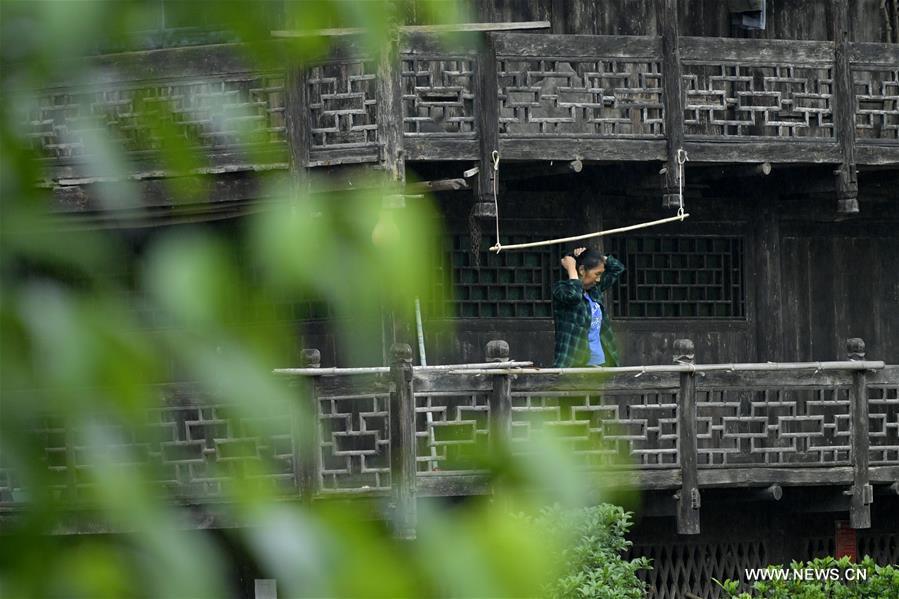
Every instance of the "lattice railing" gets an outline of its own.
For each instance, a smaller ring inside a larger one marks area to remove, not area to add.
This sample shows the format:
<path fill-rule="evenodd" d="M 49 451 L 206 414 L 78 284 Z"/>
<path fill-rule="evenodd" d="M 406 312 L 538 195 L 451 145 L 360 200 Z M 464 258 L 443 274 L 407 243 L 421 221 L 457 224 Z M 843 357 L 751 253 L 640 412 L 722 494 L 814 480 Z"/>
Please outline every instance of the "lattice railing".
<path fill-rule="evenodd" d="M 562 44 L 566 36 L 510 34 L 499 38 L 496 50 L 499 106 L 499 135 L 510 137 L 660 137 L 664 135 L 664 125 L 661 80 L 660 45 L 654 40 L 645 37 L 631 42 L 626 53 L 616 42 L 623 38 L 582 37 L 580 44 Z M 566 46 L 565 52 L 560 54 L 559 45 Z"/>
<path fill-rule="evenodd" d="M 660 37 L 490 33 L 492 45 L 472 43 L 450 48 L 428 34 L 403 35 L 391 76 L 397 79 L 394 117 L 380 110 L 386 90 L 377 58 L 352 45 L 335 47 L 334 57 L 312 64 L 291 85 L 303 86 L 303 93 L 287 94 L 286 72 L 260 72 L 241 64 L 233 47 L 223 45 L 160 51 L 149 57 L 122 58 L 122 67 L 100 87 L 71 82 L 47 91 L 34 103 L 26 124 L 37 152 L 51 161 L 66 162 L 84 155 L 86 134 L 99 125 L 110 129 L 126 148 L 154 151 L 159 142 L 145 124 L 157 116 L 196 147 L 212 154 L 226 152 L 225 163 L 239 160 L 226 151 L 255 144 L 270 152 L 270 157 L 244 156 L 247 160 L 286 163 L 288 139 L 311 166 L 383 160 L 384 132 L 396 126 L 410 160 L 466 160 L 480 157 L 478 139 L 494 140 L 501 154 L 512 159 L 664 159 L 664 140 L 673 134 L 711 160 L 720 160 L 711 143 L 746 140 L 808 143 L 809 161 L 838 161 L 837 119 L 841 104 L 854 111 L 854 137 L 860 146 L 899 146 L 899 76 L 897 50 L 890 44 L 849 43 L 849 102 L 838 103 L 836 79 L 841 76 L 831 42 L 681 37 L 677 61 L 667 61 Z M 738 161 L 801 160 L 793 145 L 731 147 L 729 156 Z M 668 76 L 680 77 L 681 100 L 666 96 L 664 81 Z M 869 149 L 857 155 L 859 162 L 889 160 Z M 297 102 L 302 118 L 285 119 L 288 101 Z M 670 109 L 677 106 L 677 132 L 666 131 Z M 498 109 L 490 122 L 480 118 L 488 101 Z M 610 145 L 592 143 L 589 139 L 605 139 Z M 287 135 L 287 127 L 297 127 L 296 135 Z"/>
<path fill-rule="evenodd" d="M 766 466 L 807 465 L 830 465 L 849 464 L 850 443 L 849 434 L 849 388 L 840 386 L 796 389 L 782 388 L 767 389 L 713 388 L 699 388 L 698 407 L 697 436 L 700 466 L 762 465 Z"/>
<path fill-rule="evenodd" d="M 225 160 L 256 164 L 261 160 L 286 161 L 287 151 L 285 115 L 285 81 L 283 73 L 250 73 L 233 74 L 181 75 L 163 80 L 125 81 L 101 86 L 55 89 L 39 97 L 30 112 L 28 126 L 34 149 L 45 158 L 65 163 L 82 161 L 98 148 L 90 142 L 98 129 L 103 129 L 135 159 L 149 160 L 158 168 L 161 164 L 157 155 L 166 141 L 161 132 L 176 136 L 199 153 L 203 164 L 213 164 Z"/>
<path fill-rule="evenodd" d="M 862 342 L 851 339 L 852 361 L 819 363 L 702 365 L 692 363 L 692 343 L 676 341 L 677 362 L 671 366 L 645 366 L 603 369 L 528 369 L 529 363 L 508 362 L 508 345 L 496 340 L 487 345 L 488 364 L 412 368 L 411 351 L 396 358 L 390 368 L 321 369 L 312 358 L 307 369 L 278 371 L 298 377 L 297 403 L 254 416 L 188 388 L 163 386 L 159 407 L 149 410 L 141 427 L 127 427 L 107 414 L 88 420 L 108 440 L 109 458 L 123 468 L 147 468 L 155 485 L 176 495 L 205 501 L 225 498 L 229 484 L 242 479 L 286 495 L 383 494 L 403 488 L 414 496 L 418 478 L 428 494 L 484 493 L 471 476 L 483 474 L 492 452 L 507 448 L 526 464 L 536 435 L 552 431 L 580 468 L 639 474 L 630 484 L 677 491 L 679 531 L 698 532 L 699 491 L 704 487 L 763 487 L 780 484 L 838 484 L 850 488 L 854 523 L 870 508 L 872 483 L 895 481 L 899 428 L 899 367 L 864 361 Z M 80 498 L 90 489 L 93 468 L 84 431 L 50 414 L 34 427 L 53 489 L 67 497 Z M 28 496 L 5 458 L 0 455 L 0 503 L 14 502 Z"/>
<path fill-rule="evenodd" d="M 899 369 L 893 366 L 889 366 L 882 371 L 872 376 L 867 386 L 870 448 L 870 460 L 872 465 L 886 465 L 899 463 L 899 381 Z"/>

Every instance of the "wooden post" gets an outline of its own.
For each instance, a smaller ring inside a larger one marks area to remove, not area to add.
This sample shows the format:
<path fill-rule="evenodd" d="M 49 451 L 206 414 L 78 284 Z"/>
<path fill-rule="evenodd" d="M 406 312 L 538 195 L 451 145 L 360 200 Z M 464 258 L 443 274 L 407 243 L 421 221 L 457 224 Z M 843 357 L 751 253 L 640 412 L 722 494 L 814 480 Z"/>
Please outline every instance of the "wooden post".
<path fill-rule="evenodd" d="M 700 494 L 698 486 L 698 456 L 695 425 L 697 415 L 695 389 L 695 376 L 693 372 L 682 372 L 680 376 L 680 386 L 678 400 L 678 435 L 682 480 L 681 490 L 677 495 L 677 530 L 679 534 L 700 534 Z M 688 339 L 679 339 L 674 342 L 675 355 L 674 362 L 681 364 L 694 364 L 694 343 Z"/>
<path fill-rule="evenodd" d="M 380 164 L 385 173 L 389 183 L 397 186 L 397 190 L 401 190 L 405 182 L 405 157 L 403 145 L 403 114 L 398 22 L 394 21 L 387 40 L 378 55 L 377 80 L 377 121 Z M 396 342 L 411 342 L 411 328 L 404 314 L 398 314 L 393 310 L 382 306 L 382 355 L 386 364 L 390 360 L 391 348 Z M 384 210 L 400 210 L 404 208 L 404 201 L 402 196 L 383 197 Z"/>
<path fill-rule="evenodd" d="M 416 498 L 416 469 L 415 416 L 413 387 L 412 350 L 408 344 L 396 343 L 391 349 L 392 359 L 390 367 L 390 373 L 394 388 L 390 398 L 391 478 L 394 502 L 394 535 L 400 539 L 412 540 L 416 538 L 417 509 Z"/>
<path fill-rule="evenodd" d="M 480 156 L 477 179 L 477 202 L 493 204 L 494 181 L 496 174 L 493 164 L 492 153 L 499 150 L 498 127 L 498 104 L 497 61 L 493 34 L 485 33 L 483 37 L 484 47 L 479 51 L 477 66 L 477 76 L 475 82 L 475 111 L 477 118 Z"/>
<path fill-rule="evenodd" d="M 781 259 L 781 237 L 778 198 L 774 190 L 765 184 L 755 198 L 761 208 L 755 229 L 756 235 L 754 267 L 755 295 L 755 312 L 763 317 L 756 318 L 757 338 L 757 360 L 762 361 L 781 361 L 785 359 L 784 351 L 783 314 L 782 306 L 783 298 Z"/>
<path fill-rule="evenodd" d="M 381 165 L 391 181 L 403 183 L 405 179 L 403 140 L 403 113 L 400 69 L 399 36 L 398 29 L 394 26 L 379 55 L 377 74 L 377 123 Z"/>
<path fill-rule="evenodd" d="M 848 492 L 850 496 L 850 524 L 853 529 L 871 528 L 871 519 L 870 506 L 873 501 L 873 488 L 869 482 L 869 429 L 868 406 L 865 371 L 856 369 L 853 373 L 853 382 L 850 394 L 850 453 L 853 464 L 853 486 Z M 865 342 L 859 338 L 847 339 L 848 360 L 860 361 L 865 359 Z"/>
<path fill-rule="evenodd" d="M 512 414 L 511 383 L 511 375 L 505 374 L 501 375 L 493 375 L 493 389 L 489 400 L 490 404 L 490 426 L 489 447 L 494 457 L 502 454 L 507 450 L 511 435 Z M 486 350 L 486 361 L 491 362 L 504 362 L 509 361 L 509 344 L 503 340 L 492 340 L 487 343 Z"/>
<path fill-rule="evenodd" d="M 298 385 L 302 396 L 293 413 L 294 443 L 294 461 L 295 477 L 304 503 L 310 504 L 321 488 L 321 466 L 318 389 L 318 376 L 303 378 Z M 302 367 L 307 368 L 321 368 L 321 355 L 318 349 L 302 349 Z"/>
<path fill-rule="evenodd" d="M 844 215 L 858 213 L 858 187 L 855 157 L 855 109 L 854 88 L 849 60 L 849 3 L 845 0 L 833 0 L 831 5 L 834 31 L 834 62 L 832 100 L 833 118 L 836 141 L 840 146 L 842 162 L 834 174 L 838 177 L 837 186 L 837 212 Z"/>
<path fill-rule="evenodd" d="M 309 121 L 306 74 L 305 68 L 298 66 L 288 69 L 286 81 L 285 115 L 290 157 L 290 167 L 296 187 L 297 196 L 301 196 L 308 192 L 308 183 L 309 179 L 307 170 L 310 161 L 311 133 Z"/>
<path fill-rule="evenodd" d="M 662 71 L 665 132 L 667 141 L 667 157 L 664 176 L 663 207 L 678 207 L 678 184 L 677 151 L 684 147 L 684 114 L 682 90 L 682 77 L 679 53 L 679 41 L 677 0 L 655 0 L 657 22 L 662 41 Z"/>

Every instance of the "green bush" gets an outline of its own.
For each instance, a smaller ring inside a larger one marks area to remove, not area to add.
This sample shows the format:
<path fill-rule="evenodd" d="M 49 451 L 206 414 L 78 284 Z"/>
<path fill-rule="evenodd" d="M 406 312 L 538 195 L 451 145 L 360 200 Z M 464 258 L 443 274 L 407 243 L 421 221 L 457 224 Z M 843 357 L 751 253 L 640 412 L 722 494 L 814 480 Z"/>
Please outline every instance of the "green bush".
<path fill-rule="evenodd" d="M 792 562 L 786 569 L 779 565 L 770 565 L 767 569 L 774 572 L 786 570 L 790 575 L 781 580 L 757 581 L 753 583 L 751 592 L 740 592 L 740 583 L 734 580 L 716 581 L 724 589 L 727 599 L 886 599 L 899 597 L 899 568 L 892 566 L 879 566 L 870 557 L 866 556 L 860 563 L 854 563 L 847 557 L 840 558 L 826 557 L 804 562 Z M 804 571 L 813 569 L 818 575 L 819 580 L 805 580 L 792 575 L 792 571 Z M 855 569 L 866 572 L 867 576 L 844 576 L 845 571 Z"/>
<path fill-rule="evenodd" d="M 576 509 L 566 509 L 557 505 L 543 509 L 537 517 L 528 519 L 530 523 L 562 541 L 564 549 L 558 552 L 555 565 L 560 576 L 544 588 L 544 594 L 551 598 L 642 599 L 646 596 L 646 584 L 637 578 L 638 571 L 651 569 L 650 559 L 644 557 L 628 560 L 624 559 L 623 554 L 632 544 L 624 537 L 632 525 L 631 514 L 618 506 L 606 504 Z"/>

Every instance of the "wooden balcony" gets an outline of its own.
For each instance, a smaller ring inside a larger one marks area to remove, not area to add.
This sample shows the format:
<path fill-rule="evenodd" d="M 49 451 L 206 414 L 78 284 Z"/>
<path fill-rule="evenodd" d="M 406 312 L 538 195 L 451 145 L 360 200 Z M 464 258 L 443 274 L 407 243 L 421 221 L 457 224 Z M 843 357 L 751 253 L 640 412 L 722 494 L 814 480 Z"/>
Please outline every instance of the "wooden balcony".
<path fill-rule="evenodd" d="M 467 45 L 448 48 L 431 34 L 403 34 L 388 63 L 348 42 L 334 51 L 332 58 L 299 70 L 277 67 L 260 70 L 234 45 L 192 47 L 97 58 L 105 73 L 102 86 L 69 81 L 45 92 L 34 105 L 29 124 L 34 146 L 49 168 L 48 179 L 61 186 L 95 181 L 100 175 L 85 161 L 84 131 L 105 122 L 128 148 L 137 179 L 166 175 L 152 148 L 137 142 L 148 137 L 139 117 L 165 103 L 168 118 L 205 157 L 202 172 L 285 169 L 291 164 L 309 168 L 348 164 L 382 164 L 389 158 L 411 161 L 485 161 L 495 149 L 504 161 L 669 161 L 678 147 L 687 151 L 693 163 L 826 163 L 851 166 L 899 164 L 899 46 L 889 44 L 681 37 L 671 32 L 649 37 L 562 35 L 502 32 L 469 37 Z M 289 65 L 287 47 L 272 41 L 271 48 Z"/>
<path fill-rule="evenodd" d="M 885 490 L 899 480 L 899 366 L 865 360 L 863 343 L 850 339 L 850 360 L 820 363 L 695 365 L 690 341 L 676 342 L 675 364 L 607 369 L 538 370 L 508 360 L 508 344 L 494 341 L 487 346 L 488 364 L 412 368 L 410 348 L 400 348 L 390 368 L 319 369 L 316 350 L 307 350 L 304 368 L 279 370 L 277 375 L 296 378 L 297 402 L 255 424 L 243 421 L 229 406 L 184 387 L 163 387 L 164 401 L 148 415 L 146 436 L 137 434 L 133 454 L 143 456 L 160 478 L 154 482 L 172 498 L 214 509 L 215 503 L 227 500 L 226 487 L 246 466 L 263 464 L 265 477 L 255 481 L 270 486 L 286 499 L 375 498 L 394 494 L 409 530 L 413 530 L 416 497 L 490 494 L 491 478 L 479 457 L 507 449 L 526 462 L 532 436 L 542 429 L 558 433 L 580 468 L 602 488 L 625 487 L 664 494 L 675 508 L 680 533 L 698 534 L 702 492 L 733 487 L 778 498 L 785 487 L 815 486 L 846 501 L 854 527 L 868 528 L 875 487 Z M 48 417 L 46 429 L 35 432 L 45 439 L 48 480 L 59 481 L 57 492 L 75 507 L 89 482 L 90 463 L 83 463 L 66 427 Z M 10 469 L 0 469 L 0 509 L 11 514 L 28 495 Z"/>

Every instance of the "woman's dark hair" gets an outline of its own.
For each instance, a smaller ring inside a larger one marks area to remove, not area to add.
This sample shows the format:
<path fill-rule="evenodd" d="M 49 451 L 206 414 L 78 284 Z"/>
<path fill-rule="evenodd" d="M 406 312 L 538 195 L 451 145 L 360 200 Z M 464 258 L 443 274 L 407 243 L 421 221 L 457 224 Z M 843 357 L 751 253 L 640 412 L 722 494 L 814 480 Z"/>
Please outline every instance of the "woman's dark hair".
<path fill-rule="evenodd" d="M 576 263 L 578 268 L 582 266 L 587 270 L 591 270 L 605 262 L 605 258 L 596 250 L 589 248 L 576 257 Z"/>

